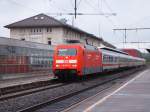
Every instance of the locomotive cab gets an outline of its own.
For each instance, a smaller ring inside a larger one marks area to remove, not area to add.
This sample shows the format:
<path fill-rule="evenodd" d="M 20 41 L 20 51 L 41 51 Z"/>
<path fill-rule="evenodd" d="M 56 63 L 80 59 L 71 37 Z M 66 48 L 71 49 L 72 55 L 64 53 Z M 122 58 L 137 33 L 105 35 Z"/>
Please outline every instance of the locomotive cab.
<path fill-rule="evenodd" d="M 68 77 L 66 78 L 77 76 L 77 74 L 80 74 L 80 65 L 79 63 L 82 56 L 80 55 L 82 55 L 80 46 L 76 45 L 60 45 L 56 47 L 54 55 L 53 70 L 53 71 L 55 75 L 56 76 L 60 78 L 63 78 Z"/>

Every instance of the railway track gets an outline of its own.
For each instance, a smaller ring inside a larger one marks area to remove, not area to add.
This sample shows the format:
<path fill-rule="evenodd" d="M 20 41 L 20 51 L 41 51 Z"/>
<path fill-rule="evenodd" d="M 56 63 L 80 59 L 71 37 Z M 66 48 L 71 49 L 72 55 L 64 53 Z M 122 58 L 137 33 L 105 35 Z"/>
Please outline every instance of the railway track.
<path fill-rule="evenodd" d="M 8 99 L 17 97 L 30 94 L 42 91 L 47 89 L 51 89 L 59 87 L 64 85 L 66 85 L 57 81 L 59 80 L 53 79 L 51 80 L 37 82 L 26 84 L 20 85 L 9 87 L 4 88 L 0 88 L 0 101 L 4 100 L 8 100 Z"/>
<path fill-rule="evenodd" d="M 71 97 L 79 94 L 90 90 L 101 86 L 102 88 L 102 89 L 99 90 L 99 94 L 104 91 L 110 88 L 112 86 L 104 87 L 103 89 L 103 86 L 106 84 L 114 82 L 115 80 L 123 78 L 128 76 L 142 69 L 137 68 L 133 69 L 119 73 L 118 73 L 114 75 L 114 74 L 109 76 L 109 78 L 107 77 L 103 77 L 101 81 L 100 82 L 94 83 L 94 80 L 93 82 L 91 81 L 88 82 L 90 84 L 87 84 L 87 82 L 82 81 L 84 82 L 78 82 L 81 83 L 86 86 L 82 86 L 77 89 L 75 89 L 71 91 L 65 93 L 56 97 L 55 97 L 52 99 L 47 100 L 43 102 L 38 103 L 34 105 L 29 106 L 25 108 L 19 110 L 16 112 L 31 112 L 41 110 L 39 109 L 44 108 L 55 103 L 62 101 Z M 77 103 L 81 102 L 79 101 L 77 102 L 75 103 Z M 79 86 L 79 84 L 75 85 L 78 86 Z"/>

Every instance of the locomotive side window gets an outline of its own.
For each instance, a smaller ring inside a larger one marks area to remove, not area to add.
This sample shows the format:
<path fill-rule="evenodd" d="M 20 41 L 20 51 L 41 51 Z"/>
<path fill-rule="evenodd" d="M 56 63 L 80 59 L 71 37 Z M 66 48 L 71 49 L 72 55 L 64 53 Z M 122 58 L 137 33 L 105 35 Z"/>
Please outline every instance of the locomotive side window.
<path fill-rule="evenodd" d="M 58 51 L 58 55 L 61 56 L 75 56 L 77 54 L 77 50 L 74 48 L 70 48 L 68 49 L 59 49 Z"/>

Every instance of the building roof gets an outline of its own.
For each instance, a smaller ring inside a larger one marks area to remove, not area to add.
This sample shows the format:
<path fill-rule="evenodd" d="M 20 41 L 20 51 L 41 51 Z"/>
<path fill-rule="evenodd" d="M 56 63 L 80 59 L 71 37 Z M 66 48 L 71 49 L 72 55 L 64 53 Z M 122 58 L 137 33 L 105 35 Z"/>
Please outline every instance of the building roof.
<path fill-rule="evenodd" d="M 43 14 L 39 14 L 32 17 L 28 18 L 27 18 L 23 20 L 4 26 L 7 28 L 18 28 L 33 27 L 42 27 L 57 26 L 61 26 L 64 24 L 59 21 L 47 15 Z"/>
<path fill-rule="evenodd" d="M 45 14 L 41 14 L 34 16 L 20 21 L 4 26 L 7 28 L 29 28 L 33 27 L 31 28 L 36 27 L 63 27 L 68 28 L 81 33 L 87 34 L 89 36 L 95 37 L 97 39 L 102 41 L 102 39 L 97 37 L 92 34 L 86 32 L 78 28 L 62 22 L 56 19 Z"/>
<path fill-rule="evenodd" d="M 96 36 L 92 34 L 86 32 L 78 28 L 62 22 L 56 19 L 45 14 L 39 14 L 32 17 L 28 18 L 27 18 L 23 20 L 7 25 L 5 27 L 10 29 L 13 28 L 26 28 L 41 27 L 62 27 L 72 30 L 76 32 L 82 33 L 90 37 L 92 37 L 100 41 L 104 42 L 103 39 Z M 111 45 L 111 47 L 115 47 L 113 45 L 109 44 L 106 45 Z"/>
<path fill-rule="evenodd" d="M 103 41 L 103 43 L 104 45 L 112 48 L 117 48 L 115 46 L 105 41 Z"/>
<path fill-rule="evenodd" d="M 0 45 L 14 46 L 19 47 L 21 47 L 34 48 L 38 49 L 53 50 L 54 46 L 51 46 L 47 44 L 37 43 L 36 42 L 24 41 L 16 39 L 9 38 L 5 37 L 0 37 Z"/>

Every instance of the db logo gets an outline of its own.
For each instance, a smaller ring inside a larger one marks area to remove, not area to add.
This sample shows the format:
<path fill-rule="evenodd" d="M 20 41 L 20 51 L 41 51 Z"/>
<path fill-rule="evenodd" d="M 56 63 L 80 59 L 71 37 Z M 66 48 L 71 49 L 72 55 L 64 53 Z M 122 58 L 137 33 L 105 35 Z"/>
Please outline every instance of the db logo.
<path fill-rule="evenodd" d="M 68 63 L 69 61 L 68 60 L 64 60 L 64 63 Z"/>

